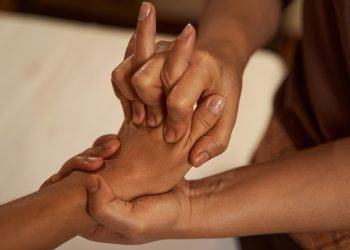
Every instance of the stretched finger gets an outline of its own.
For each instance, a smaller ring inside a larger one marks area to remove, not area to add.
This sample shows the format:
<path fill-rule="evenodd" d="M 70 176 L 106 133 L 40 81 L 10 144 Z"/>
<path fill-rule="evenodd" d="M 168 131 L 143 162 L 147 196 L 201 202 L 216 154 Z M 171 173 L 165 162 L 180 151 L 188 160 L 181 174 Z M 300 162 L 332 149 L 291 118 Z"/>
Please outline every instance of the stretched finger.
<path fill-rule="evenodd" d="M 135 56 L 133 62 L 133 68 L 135 72 L 138 69 L 150 58 L 155 54 L 156 48 L 156 9 L 151 3 L 147 2 L 143 2 L 140 9 L 136 31 L 135 48 Z M 146 108 L 143 102 L 138 99 L 131 101 L 133 113 L 133 123 L 137 125 L 141 125 L 146 117 Z"/>
<path fill-rule="evenodd" d="M 201 165 L 210 159 L 224 152 L 228 146 L 234 124 L 235 124 L 236 118 L 235 111 L 237 107 L 234 107 L 234 104 L 226 103 L 222 114 L 219 120 L 213 128 L 205 135 L 200 138 L 195 144 L 192 148 L 190 154 L 190 161 L 193 166 L 197 167 Z"/>
<path fill-rule="evenodd" d="M 170 51 L 169 56 L 165 65 L 160 74 L 165 92 L 168 94 L 172 87 L 179 78 L 183 75 L 187 68 L 189 64 L 193 50 L 195 42 L 196 33 L 194 27 L 189 23 L 183 30 L 174 43 Z"/>
<path fill-rule="evenodd" d="M 166 141 L 170 143 L 176 142 L 183 137 L 189 127 L 192 116 L 194 110 L 194 106 L 200 98 L 203 92 L 207 90 L 210 86 L 211 82 L 211 78 L 208 71 L 203 69 L 199 66 L 195 65 L 191 65 L 184 74 L 181 78 L 172 88 L 166 99 L 167 113 L 166 126 L 164 132 L 164 136 Z"/>
<path fill-rule="evenodd" d="M 155 54 L 156 48 L 156 9 L 151 3 L 147 2 L 143 2 L 140 9 L 136 31 L 135 47 L 134 70 L 135 71 L 142 65 L 152 56 Z"/>

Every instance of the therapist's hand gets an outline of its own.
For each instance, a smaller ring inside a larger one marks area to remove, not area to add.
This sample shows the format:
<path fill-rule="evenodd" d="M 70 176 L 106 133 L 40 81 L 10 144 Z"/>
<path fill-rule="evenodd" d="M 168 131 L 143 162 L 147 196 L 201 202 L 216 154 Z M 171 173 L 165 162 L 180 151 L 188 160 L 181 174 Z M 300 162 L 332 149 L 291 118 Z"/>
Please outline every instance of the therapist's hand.
<path fill-rule="evenodd" d="M 162 239 L 177 238 L 183 237 L 184 230 L 191 224 L 191 212 L 190 189 L 189 183 L 184 180 L 180 181 L 173 189 L 166 193 L 141 197 L 129 202 L 124 201 L 116 197 L 112 189 L 102 176 L 96 175 L 91 175 L 85 184 L 89 194 L 88 199 L 88 211 L 90 215 L 100 225 L 92 232 L 90 232 L 89 239 L 102 242 L 122 244 L 140 244 Z"/>
<path fill-rule="evenodd" d="M 124 60 L 112 73 L 112 83 L 115 93 L 120 100 L 122 105 L 126 122 L 131 121 L 136 125 L 141 125 L 151 127 L 157 127 L 162 121 L 166 112 L 166 94 L 171 86 L 164 86 L 160 78 L 160 72 L 167 61 L 168 68 L 168 72 L 174 79 L 178 79 L 184 72 L 187 68 L 194 44 L 195 38 L 195 30 L 191 25 L 187 26 L 179 37 L 174 41 L 160 41 L 156 43 L 156 9 L 151 3 L 144 2 L 141 7 L 137 25 L 136 31 L 130 40 L 126 50 Z"/>
<path fill-rule="evenodd" d="M 173 143 L 181 139 L 187 130 L 193 115 L 194 105 L 200 106 L 203 99 L 208 95 L 215 94 L 222 96 L 226 103 L 224 111 L 218 122 L 212 126 L 208 133 L 203 136 L 192 148 L 190 156 L 191 165 L 199 166 L 208 160 L 220 154 L 227 148 L 236 119 L 241 88 L 242 67 L 238 67 L 239 63 L 239 58 L 232 55 L 228 55 L 220 52 L 220 41 L 213 45 L 198 43 L 195 47 L 195 30 L 192 25 L 187 25 L 175 41 L 169 51 L 156 54 L 155 35 L 155 8 L 152 6 L 149 16 L 139 21 L 135 37 L 130 42 L 126 54 L 128 58 L 112 72 L 112 82 L 117 96 L 121 99 L 127 120 L 132 119 L 135 124 L 141 124 L 146 119 L 147 125 L 151 127 L 158 126 L 164 117 L 164 105 L 167 115 L 164 128 L 164 136 L 166 141 Z M 127 103 L 134 98 L 146 104 L 147 112 Z M 163 46 L 164 50 L 169 50 L 169 46 Z M 135 70 L 135 60 L 139 62 Z"/>

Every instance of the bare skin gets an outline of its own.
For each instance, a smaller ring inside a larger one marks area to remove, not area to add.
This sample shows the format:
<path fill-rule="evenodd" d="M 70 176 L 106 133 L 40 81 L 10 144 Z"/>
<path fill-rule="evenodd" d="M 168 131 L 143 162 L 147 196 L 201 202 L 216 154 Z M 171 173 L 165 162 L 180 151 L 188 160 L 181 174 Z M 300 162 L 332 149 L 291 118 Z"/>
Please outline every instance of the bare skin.
<path fill-rule="evenodd" d="M 173 188 L 192 166 L 188 162 L 190 150 L 196 141 L 207 132 L 219 119 L 223 110 L 225 101 L 221 95 L 211 95 L 203 99 L 200 106 L 194 112 L 194 119 L 183 138 L 175 144 L 169 144 L 163 140 L 164 123 L 159 124 L 156 128 L 149 128 L 142 125 L 135 125 L 126 119 L 119 132 L 118 136 L 123 145 L 116 154 L 103 161 L 104 168 L 98 172 L 109 182 L 118 197 L 128 200 L 147 194 L 153 194 L 165 192 Z M 75 172 L 63 180 L 26 197 L 5 205 L 1 207 L 0 216 L 2 222 L 1 234 L 10 240 L 1 242 L 3 248 L 29 248 L 36 249 L 56 247 L 63 242 L 79 234 L 98 240 L 103 234 L 103 226 L 93 221 L 86 212 L 87 199 L 84 184 L 88 174 Z M 84 165 L 67 164 L 56 174 L 52 176 L 44 186 L 60 179 L 67 175 L 73 169 L 85 169 Z M 165 43 L 164 49 L 169 49 L 169 44 L 178 50 L 170 56 L 175 58 L 184 48 L 188 48 L 188 40 L 178 40 L 172 43 Z M 143 52 L 148 49 L 141 46 L 136 49 L 133 58 L 142 57 Z M 142 38 L 142 29 L 138 29 L 135 34 L 138 39 Z M 15 229 L 16 239 L 10 236 Z M 191 54 L 191 48 L 184 51 Z M 48 228 L 52 228 L 50 232 L 46 232 Z M 20 222 L 18 217 L 24 217 Z M 86 170 L 91 170 L 91 165 Z M 73 162 L 79 162 L 79 158 Z M 99 158 L 99 164 L 103 163 Z M 30 231 L 27 225 L 31 225 Z"/>
<path fill-rule="evenodd" d="M 105 226 L 98 239 L 99 241 L 123 244 L 139 244 L 162 239 L 177 238 L 203 238 L 241 236 L 258 234 L 311 232 L 320 231 L 346 230 L 350 228 L 350 187 L 349 183 L 350 173 L 349 165 L 350 161 L 350 137 L 296 153 L 290 157 L 260 164 L 247 166 L 235 169 L 199 180 L 190 181 L 182 180 L 172 189 L 167 193 L 142 197 L 128 202 L 121 200 L 114 193 L 110 185 L 100 175 L 91 175 L 86 182 L 86 187 L 89 192 L 89 213 L 94 220 Z"/>
<path fill-rule="evenodd" d="M 124 144 L 116 153 L 119 143 L 116 136 L 112 136 L 112 144 L 108 146 L 109 150 L 105 154 L 98 146 L 87 150 L 83 153 L 84 157 L 80 155 L 67 162 L 60 171 L 43 184 L 44 188 L 37 192 L 4 205 L 0 206 L 0 235 L 5 239 L 0 242 L 0 249 L 42 249 L 53 248 L 79 234 L 91 239 L 100 240 L 104 239 L 104 226 L 91 219 L 86 210 L 87 198 L 85 184 L 88 174 L 76 171 L 57 183 L 47 187 L 46 185 L 61 179 L 74 170 L 94 170 L 103 164 L 103 168 L 98 173 L 108 181 L 113 188 L 114 193 L 125 200 L 130 200 L 142 195 L 166 192 L 175 186 L 182 178 L 191 166 L 188 162 L 188 157 L 190 149 L 198 138 L 207 132 L 207 126 L 217 122 L 223 109 L 221 96 L 209 96 L 201 108 L 196 110 L 196 115 L 206 118 L 203 123 L 192 123 L 192 131 L 188 131 L 188 136 L 175 144 L 168 144 L 163 140 L 162 127 L 152 128 L 137 127 L 130 123 L 124 123 L 118 136 Z M 86 163 L 85 154 L 99 156 L 90 164 Z"/>
<path fill-rule="evenodd" d="M 93 171 L 103 166 L 104 160 L 114 154 L 118 149 L 120 145 L 116 135 L 109 135 L 98 138 L 92 147 L 67 161 L 58 173 L 54 175 L 44 183 L 39 191 L 16 200 L 0 206 L 0 234 L 2 239 L 0 242 L 0 249 L 51 249 L 66 241 L 74 236 L 84 228 L 96 224 L 89 217 L 85 211 L 86 201 L 86 192 L 83 187 L 87 174 L 80 172 L 75 172 L 71 174 L 72 171 L 77 170 Z M 50 186 L 48 185 L 61 180 L 56 184 Z"/>
<path fill-rule="evenodd" d="M 207 0 L 200 22 L 198 38 L 194 44 L 195 34 L 194 28 L 190 25 L 185 28 L 177 40 L 194 49 L 191 54 L 178 52 L 177 48 L 172 49 L 170 53 L 157 56 L 155 46 L 155 9 L 153 5 L 145 2 L 142 6 L 149 9 L 148 16 L 138 21 L 138 30 L 143 30 L 142 35 L 135 39 L 134 44 L 129 51 L 146 51 L 132 60 L 128 59 L 115 69 L 112 75 L 112 81 L 118 96 L 124 104 L 126 116 L 136 124 L 146 123 L 150 127 L 158 126 L 166 114 L 164 133 L 165 140 L 171 143 L 178 141 L 184 136 L 192 120 L 194 104 L 200 105 L 200 101 L 208 95 L 215 94 L 223 96 L 227 102 L 222 116 L 212 129 L 195 144 L 190 155 L 190 161 L 192 165 L 197 167 L 212 158 L 224 152 L 227 147 L 236 119 L 241 89 L 243 70 L 251 54 L 258 48 L 269 41 L 277 28 L 282 7 L 281 0 L 269 0 L 263 1 L 255 0 L 243 1 L 221 0 Z M 168 55 L 177 54 L 185 58 L 184 65 L 177 62 L 176 57 L 168 58 Z"/>

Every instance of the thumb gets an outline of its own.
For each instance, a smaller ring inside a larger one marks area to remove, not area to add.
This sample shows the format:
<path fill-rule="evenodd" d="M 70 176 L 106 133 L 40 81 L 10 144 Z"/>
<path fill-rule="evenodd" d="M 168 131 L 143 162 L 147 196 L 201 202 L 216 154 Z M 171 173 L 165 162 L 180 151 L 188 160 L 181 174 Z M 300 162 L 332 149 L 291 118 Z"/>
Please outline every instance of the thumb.
<path fill-rule="evenodd" d="M 220 118 L 225 104 L 225 98 L 216 94 L 214 94 L 209 96 L 204 99 L 198 104 L 196 109 L 193 115 L 191 127 L 190 139 L 193 144 L 212 129 Z"/>
<path fill-rule="evenodd" d="M 115 197 L 113 192 L 110 186 L 102 176 L 96 175 L 91 175 L 86 182 L 86 187 L 88 191 L 88 210 L 91 217 L 97 222 L 101 224 L 111 230 L 118 233 L 127 234 L 137 226 L 138 221 L 136 217 L 132 211 L 133 206 L 130 202 L 123 201 Z"/>

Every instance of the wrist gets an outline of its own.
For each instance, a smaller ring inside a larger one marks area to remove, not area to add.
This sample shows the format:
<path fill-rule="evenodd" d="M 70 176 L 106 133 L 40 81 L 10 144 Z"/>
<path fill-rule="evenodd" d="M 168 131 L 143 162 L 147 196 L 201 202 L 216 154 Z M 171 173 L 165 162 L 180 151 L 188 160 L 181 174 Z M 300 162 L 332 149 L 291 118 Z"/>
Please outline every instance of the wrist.
<path fill-rule="evenodd" d="M 247 36 L 238 28 L 228 34 L 227 34 L 215 36 L 210 34 L 207 36 L 203 35 L 198 37 L 196 44 L 196 48 L 207 51 L 214 55 L 214 57 L 218 57 L 222 61 L 227 63 L 233 65 L 234 68 L 230 68 L 242 73 L 250 57 L 255 50 L 254 46 L 249 44 Z"/>

